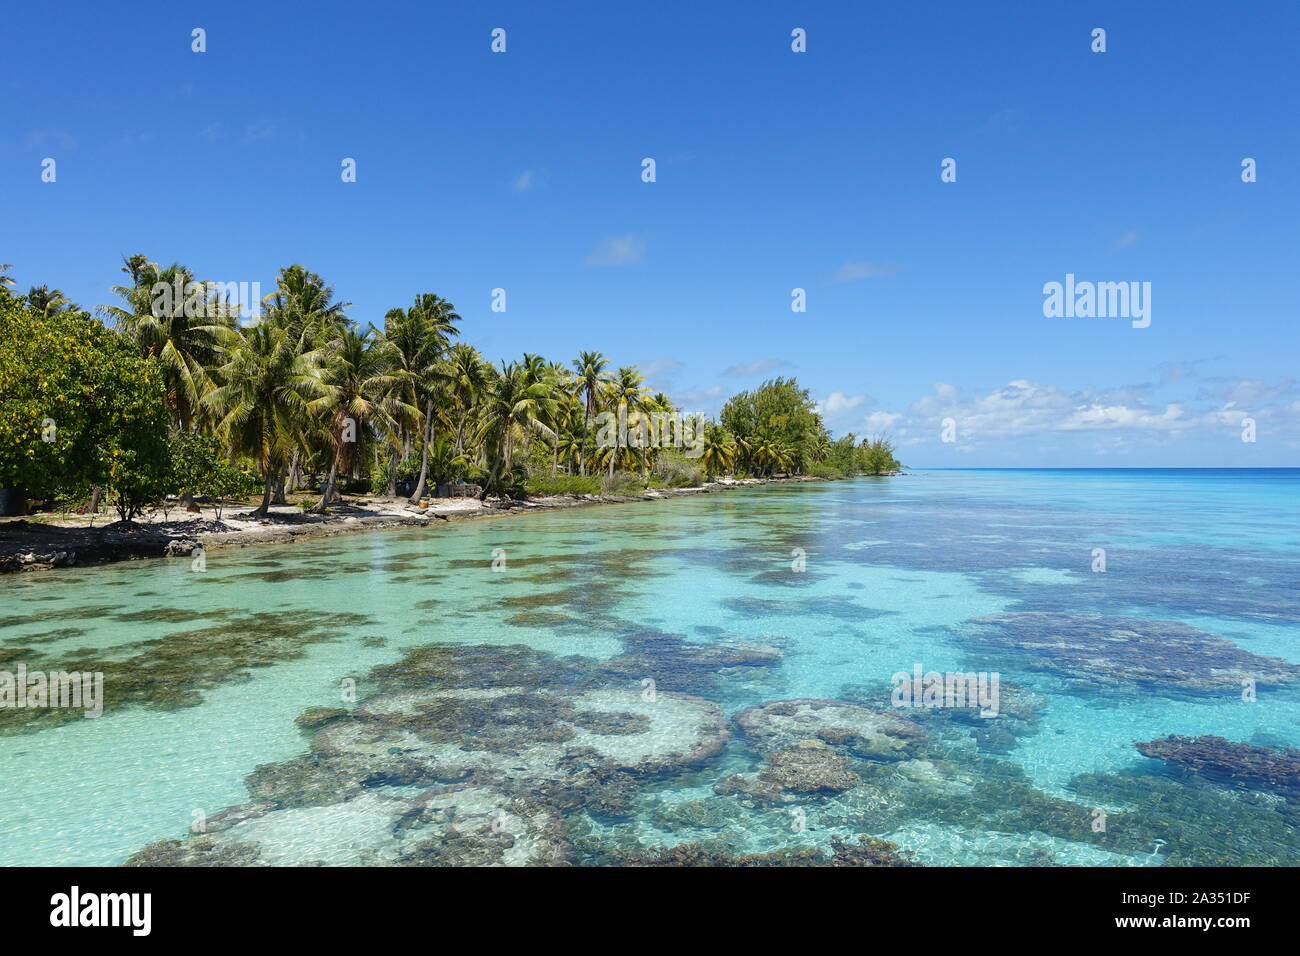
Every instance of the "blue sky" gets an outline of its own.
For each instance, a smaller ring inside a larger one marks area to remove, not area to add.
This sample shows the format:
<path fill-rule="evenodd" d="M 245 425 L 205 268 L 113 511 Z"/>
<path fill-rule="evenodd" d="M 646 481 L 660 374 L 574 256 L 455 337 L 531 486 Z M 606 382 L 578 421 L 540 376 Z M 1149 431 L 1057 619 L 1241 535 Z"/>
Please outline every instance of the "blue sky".
<path fill-rule="evenodd" d="M 651 371 L 651 382 L 691 407 L 714 411 L 726 396 L 776 374 L 793 375 L 819 399 L 834 431 L 892 435 L 913 466 L 1251 466 L 1300 464 L 1300 394 L 1296 300 L 1300 73 L 1294 51 L 1300 15 L 1296 4 L 1145 3 L 345 4 L 133 4 L 129 10 L 76 0 L 7 11 L 0 251 L 21 286 L 48 282 L 86 306 L 106 302 L 123 253 L 185 263 L 208 280 L 273 282 L 277 268 L 298 261 L 328 278 L 362 324 L 428 290 L 451 298 L 465 318 L 463 334 L 494 361 L 530 351 L 567 359 L 588 348 Z M 1151 282 L 1151 326 L 1137 330 L 1124 318 L 1045 318 L 1043 286 L 1070 273 L 1082 281 Z M 940 161 L 957 160 L 957 182 L 940 182 Z M 1256 159 L 1258 182 L 1241 182 L 1242 158 Z M 207 53 L 191 52 L 192 28 L 206 29 Z M 357 182 L 340 181 L 343 157 L 357 160 Z M 807 53 L 791 52 L 793 28 L 807 30 Z M 641 182 L 642 158 L 656 159 L 657 182 Z M 506 29 L 506 53 L 489 50 L 494 27 Z M 492 289 L 506 289 L 506 313 L 490 311 Z M 56 159 L 57 182 L 41 182 L 43 158 Z M 806 289 L 807 312 L 791 312 L 793 288 Z M 1106 29 L 1106 53 L 1091 52 L 1093 28 Z M 1256 442 L 1241 441 L 1243 417 L 1256 420 Z M 956 441 L 941 442 L 943 419 L 956 423 Z"/>

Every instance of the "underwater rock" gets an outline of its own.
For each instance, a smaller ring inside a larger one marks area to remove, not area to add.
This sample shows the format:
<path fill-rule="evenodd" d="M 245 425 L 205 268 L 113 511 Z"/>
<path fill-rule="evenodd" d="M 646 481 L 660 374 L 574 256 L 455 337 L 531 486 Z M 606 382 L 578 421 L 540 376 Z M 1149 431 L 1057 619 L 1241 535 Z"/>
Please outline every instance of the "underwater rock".
<path fill-rule="evenodd" d="M 1163 760 L 1220 786 L 1273 792 L 1300 801 L 1300 750 L 1289 748 L 1277 749 L 1230 741 L 1218 736 L 1190 737 L 1171 735 L 1146 742 L 1135 742 L 1136 749 L 1146 757 Z"/>
<path fill-rule="evenodd" d="M 313 865 L 339 866 L 374 865 L 530 865 L 550 863 L 562 854 L 559 820 L 543 808 L 529 805 L 492 789 L 469 787 L 437 788 L 412 799 L 371 792 L 350 800 L 322 806 L 284 808 L 246 816 L 218 831 L 194 836 L 184 841 L 157 841 L 130 857 L 126 865 L 255 865 L 278 866 Z"/>
<path fill-rule="evenodd" d="M 1292 684 L 1300 679 L 1300 668 L 1282 659 L 1256 655 L 1223 638 L 1177 622 L 1083 614 L 1020 612 L 976 618 L 971 638 L 979 650 L 1009 654 L 1026 667 L 1055 674 L 1080 689 L 1091 691 L 1151 691 L 1167 695 L 1240 694 L 1243 680 L 1252 680 L 1260 688 Z"/>
<path fill-rule="evenodd" d="M 716 693 L 720 677 L 744 679 L 753 676 L 753 668 L 774 668 L 782 662 L 783 654 L 778 648 L 767 646 L 705 644 L 688 641 L 680 635 L 646 630 L 620 636 L 625 645 L 625 652 L 598 664 L 603 684 L 625 683 L 637 687 L 643 678 L 651 677 L 664 689 L 700 696 Z"/>
<path fill-rule="evenodd" d="M 606 847 L 595 841 L 587 841 L 583 848 L 597 865 L 620 865 L 677 867 L 700 866 L 727 867 L 802 866 L 834 867 L 853 866 L 920 866 L 894 844 L 860 834 L 855 845 L 835 836 L 830 837 L 831 851 L 829 858 L 822 848 L 813 846 L 782 849 L 760 854 L 736 854 L 724 846 L 696 843 L 679 844 L 672 847 Z"/>
<path fill-rule="evenodd" d="M 762 753 L 769 753 L 803 741 L 818 740 L 861 758 L 884 760 L 902 759 L 909 745 L 926 738 L 925 732 L 919 725 L 892 712 L 843 701 L 811 699 L 795 699 L 770 702 L 741 710 L 734 715 L 735 722 L 742 730 L 746 739 Z"/>
<path fill-rule="evenodd" d="M 737 798 L 741 805 L 751 808 L 764 804 L 787 802 L 795 799 L 795 795 L 786 793 L 778 783 L 761 780 L 756 773 L 735 773 L 714 782 L 713 791 L 717 795 Z"/>
<path fill-rule="evenodd" d="M 784 791 L 799 793 L 835 793 L 845 791 L 862 782 L 862 778 L 850 768 L 849 760 L 837 753 L 827 744 L 817 740 L 806 740 L 768 754 L 759 773 L 759 779 Z"/>
<path fill-rule="evenodd" d="M 564 693 L 512 685 L 387 693 L 366 700 L 349 714 L 331 714 L 312 739 L 310 752 L 287 761 L 259 766 L 246 780 L 255 803 L 214 815 L 207 832 L 181 843 L 161 841 L 142 850 L 136 861 L 189 866 L 216 859 L 273 865 L 374 863 L 460 865 L 500 862 L 508 864 L 546 862 L 559 844 L 553 834 L 544 840 L 536 833 L 556 831 L 559 812 L 579 806 L 601 817 L 632 813 L 645 776 L 675 773 L 714 758 L 731 736 L 720 707 L 698 698 L 660 692 L 647 701 L 639 691 L 595 689 Z M 454 829 L 411 843 L 409 835 L 388 836 L 395 828 L 415 831 L 449 822 L 432 811 L 449 803 L 459 807 Z M 525 819 L 513 827 L 485 829 L 483 795 L 490 794 L 492 807 Z M 472 828 L 465 827 L 469 793 L 478 794 Z M 503 838 L 502 833 L 533 834 L 525 843 Z M 325 844 L 327 830 L 340 827 L 337 844 Z M 418 800 L 406 799 L 415 788 L 425 790 Z"/>
<path fill-rule="evenodd" d="M 312 729 L 318 728 L 334 720 L 348 716 L 348 710 L 341 708 L 312 707 L 305 711 L 295 719 L 295 723 L 301 727 Z"/>
<path fill-rule="evenodd" d="M 1032 736 L 1039 732 L 1041 715 L 1046 710 L 1046 697 L 1017 683 L 999 678 L 997 712 L 994 716 L 982 717 L 979 699 L 965 699 L 951 706 L 941 700 L 942 706 L 926 707 L 921 703 L 905 708 L 894 707 L 893 700 L 896 689 L 894 685 L 844 685 L 840 695 L 848 701 L 890 708 L 936 733 L 940 729 L 935 725 L 944 722 L 966 728 L 981 750 L 993 753 L 1007 754 L 1018 745 L 1018 738 Z M 924 702 L 924 682 L 911 681 L 910 695 L 903 699 Z"/>
<path fill-rule="evenodd" d="M 28 667 L 104 675 L 102 705 L 105 716 L 132 706 L 164 711 L 201 704 L 205 692 L 231 683 L 252 680 L 252 670 L 303 657 L 310 645 L 337 641 L 352 629 L 374 622 L 368 616 L 354 613 L 329 613 L 297 609 L 278 612 L 236 613 L 224 610 L 204 616 L 216 620 L 211 625 L 117 646 L 109 657 L 98 657 L 102 649 L 89 648 L 62 655 L 57 667 L 36 659 L 27 659 Z M 0 708 L 0 735 L 32 732 L 52 724 L 82 719 L 82 710 L 66 707 L 50 708 Z M 172 623 L 193 613 L 164 607 L 133 613 L 133 620 Z M 70 612 L 79 617 L 95 617 L 121 611 L 117 608 L 77 608 Z"/>
<path fill-rule="evenodd" d="M 1143 856 L 1147 865 L 1197 866 L 1300 866 L 1300 804 L 1277 793 L 1214 785 L 1189 774 L 1176 777 L 1133 769 L 1113 773 L 1088 773 L 1074 776 L 1067 785 L 1087 806 L 1127 808 L 1120 813 L 1110 812 L 1102 842 L 1118 851 Z"/>

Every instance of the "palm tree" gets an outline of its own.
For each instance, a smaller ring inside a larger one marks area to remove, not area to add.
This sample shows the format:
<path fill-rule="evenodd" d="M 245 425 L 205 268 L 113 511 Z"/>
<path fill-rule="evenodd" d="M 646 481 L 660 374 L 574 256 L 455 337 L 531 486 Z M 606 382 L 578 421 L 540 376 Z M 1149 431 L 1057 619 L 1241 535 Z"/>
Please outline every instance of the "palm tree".
<path fill-rule="evenodd" d="M 464 435 L 467 418 L 488 385 L 492 370 L 476 349 L 465 343 L 456 343 L 452 347 L 447 359 L 447 387 L 455 407 L 456 417 L 455 450 L 458 455 L 464 452 Z"/>
<path fill-rule="evenodd" d="M 549 438 L 554 434 L 545 423 L 551 401 L 550 390 L 546 383 L 536 379 L 525 365 L 518 363 L 506 364 L 503 360 L 500 372 L 495 374 L 484 403 L 483 414 L 485 424 L 484 441 L 491 463 L 489 476 L 480 496 L 480 500 L 485 500 L 503 472 L 508 473 L 512 470 L 514 435 L 516 431 L 537 433 Z"/>
<path fill-rule="evenodd" d="M 265 299 L 265 306 L 276 315 L 276 319 L 297 334 L 328 341 L 336 337 L 347 325 L 346 311 L 352 303 L 335 301 L 333 287 L 326 284 L 322 277 L 297 263 L 281 270 L 276 279 L 277 290 Z"/>
<path fill-rule="evenodd" d="M 133 278 L 130 286 L 113 286 L 111 290 L 123 300 L 124 306 L 102 305 L 97 309 L 120 329 L 131 336 L 144 356 L 156 358 L 163 367 L 167 401 L 173 422 L 185 431 L 192 428 L 201 409 L 203 396 L 214 386 L 209 371 L 218 358 L 218 347 L 233 342 L 235 320 L 227 308 L 204 297 L 200 304 L 187 297 L 186 289 L 194 283 L 193 273 L 177 262 L 165 267 L 133 255 L 121 270 Z M 179 298 L 170 291 L 178 288 L 183 292 Z"/>
<path fill-rule="evenodd" d="M 597 399 L 606 380 L 604 373 L 609 361 L 599 352 L 591 352 L 581 351 L 577 359 L 572 363 L 579 380 L 579 395 L 585 395 L 585 410 L 583 432 L 583 443 L 579 456 L 579 474 L 585 474 L 584 457 L 591 417 L 598 411 Z"/>
<path fill-rule="evenodd" d="M 628 413 L 641 411 L 643 394 L 641 388 L 644 378 L 633 365 L 620 368 L 608 385 L 606 391 L 606 398 L 616 418 L 622 417 L 626 422 Z M 620 429 L 615 426 L 615 440 L 614 453 L 609 456 L 609 475 L 612 477 L 621 441 Z"/>
<path fill-rule="evenodd" d="M 735 439 L 727 429 L 717 423 L 709 423 L 705 428 L 701 460 L 707 479 L 713 475 L 730 471 L 734 466 L 737 449 Z"/>
<path fill-rule="evenodd" d="M 350 303 L 335 300 L 333 288 L 319 275 L 297 263 L 280 269 L 276 279 L 276 291 L 265 297 L 264 304 L 271 320 L 287 329 L 290 334 L 301 339 L 303 350 L 319 350 L 323 358 L 328 356 L 328 344 L 336 339 L 350 324 L 345 313 Z M 300 455 L 307 448 L 309 436 L 317 422 L 304 420 L 299 422 L 300 433 L 285 470 L 276 479 L 273 504 L 285 504 L 286 481 L 294 489 L 298 487 Z"/>
<path fill-rule="evenodd" d="M 13 264 L 0 264 L 0 296 L 9 296 L 9 289 L 16 286 L 16 281 L 9 275 L 9 271 L 13 268 Z"/>
<path fill-rule="evenodd" d="M 78 311 L 78 307 L 68 299 L 62 291 L 57 289 L 52 289 L 45 285 L 31 286 L 24 300 L 27 307 L 46 317 L 62 312 Z"/>
<path fill-rule="evenodd" d="M 770 432 L 760 432 L 750 438 L 747 444 L 750 457 L 761 473 L 769 475 L 779 469 L 787 467 L 792 459 L 792 453 L 788 445 L 781 441 L 779 437 Z"/>
<path fill-rule="evenodd" d="M 550 386 L 552 394 L 551 415 L 548 423 L 555 433 L 552 444 L 553 457 L 552 472 L 557 472 L 559 468 L 561 436 L 570 431 L 576 423 L 581 405 L 578 395 L 578 379 L 560 362 L 548 363 L 543 372 L 543 379 Z"/>
<path fill-rule="evenodd" d="M 291 453 L 298 449 L 306 417 L 329 408 L 335 399 L 323 381 L 324 348 L 314 347 L 309 337 L 292 326 L 269 317 L 238 332 L 232 341 L 218 345 L 219 363 L 214 372 L 222 383 L 203 394 L 203 405 L 215 416 L 217 432 L 228 440 L 233 452 L 253 458 L 265 477 L 263 500 L 252 515 L 263 518 L 268 512 L 274 483 Z"/>
<path fill-rule="evenodd" d="M 408 503 L 413 504 L 424 494 L 427 480 L 429 446 L 433 439 L 435 419 L 434 415 L 435 401 L 450 383 L 450 375 L 445 364 L 450 338 L 460 334 L 455 324 L 462 319 L 449 301 L 432 293 L 425 293 L 416 297 L 414 304 L 405 314 L 407 333 L 404 339 L 412 349 L 409 358 L 409 372 L 413 393 L 418 398 L 423 398 L 424 413 L 421 434 L 422 449 L 420 474 Z"/>
<path fill-rule="evenodd" d="M 823 461 L 830 455 L 833 446 L 829 436 L 824 429 L 815 434 L 807 441 L 807 452 L 810 460 L 815 463 Z"/>
<path fill-rule="evenodd" d="M 655 432 L 655 421 L 651 416 L 656 414 L 669 415 L 674 412 L 673 402 L 666 394 L 660 391 L 642 401 L 642 406 L 639 414 L 646 417 L 645 432 L 646 441 L 642 449 L 642 463 L 643 475 L 648 475 L 650 450 L 661 447 L 666 436 Z M 659 424 L 660 432 L 665 428 L 664 419 L 660 417 Z M 657 450 L 654 454 L 657 462 Z"/>
<path fill-rule="evenodd" d="M 396 380 L 390 373 L 392 365 L 389 346 L 381 340 L 377 340 L 374 327 L 361 334 L 354 328 L 345 329 L 331 345 L 324 369 L 324 385 L 330 404 L 321 411 L 330 414 L 328 440 L 333 450 L 329 475 L 321 498 L 313 510 L 322 514 L 335 496 L 335 482 L 339 472 L 355 477 L 359 476 L 363 440 L 373 423 L 384 423 L 387 413 L 385 398 Z"/>

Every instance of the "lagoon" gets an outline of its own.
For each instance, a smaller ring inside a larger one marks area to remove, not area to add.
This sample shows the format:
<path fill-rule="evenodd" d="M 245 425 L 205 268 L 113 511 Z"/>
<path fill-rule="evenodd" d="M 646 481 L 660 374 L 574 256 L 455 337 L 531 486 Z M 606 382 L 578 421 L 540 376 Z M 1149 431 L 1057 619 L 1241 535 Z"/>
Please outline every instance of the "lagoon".
<path fill-rule="evenodd" d="M 1276 780 L 1246 787 L 1186 772 L 1133 746 L 1168 735 L 1212 735 L 1263 749 L 1300 748 L 1300 469 L 1259 470 L 930 470 L 893 478 L 759 487 L 712 495 L 537 513 L 421 530 L 382 532 L 210 553 L 201 573 L 186 558 L 12 575 L 1 582 L 0 668 L 104 672 L 104 715 L 0 711 L 0 860 L 7 864 L 120 864 L 156 840 L 184 841 L 193 826 L 233 862 L 539 862 L 638 863 L 654 847 L 690 846 L 702 862 L 876 837 L 927 865 L 1300 864 L 1296 802 Z M 914 670 L 998 672 L 1002 680 L 1000 717 L 984 722 L 950 710 L 890 712 L 891 675 Z M 507 850 L 480 842 L 452 853 L 448 819 L 486 834 L 512 833 Z M 222 809 L 256 802 L 246 819 Z M 1105 572 L 1093 571 L 1096 548 L 1106 550 Z"/>

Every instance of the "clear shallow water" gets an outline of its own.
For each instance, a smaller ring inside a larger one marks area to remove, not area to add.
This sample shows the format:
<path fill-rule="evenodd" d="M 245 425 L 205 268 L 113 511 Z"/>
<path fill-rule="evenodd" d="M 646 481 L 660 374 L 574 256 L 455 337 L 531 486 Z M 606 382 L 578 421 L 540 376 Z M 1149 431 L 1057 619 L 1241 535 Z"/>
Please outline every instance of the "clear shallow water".
<path fill-rule="evenodd" d="M 1225 786 L 1140 755 L 1133 744 L 1170 734 L 1205 735 L 1266 747 L 1300 746 L 1300 684 L 1263 658 L 1300 664 L 1300 472 L 919 471 L 900 478 L 748 489 L 693 498 L 552 512 L 414 531 L 347 536 L 291 546 L 210 552 L 201 574 L 185 558 L 37 574 L 1 580 L 0 668 L 103 669 L 109 706 L 102 718 L 26 722 L 31 712 L 0 712 L 0 862 L 118 864 L 153 840 L 182 839 L 192 820 L 251 800 L 246 778 L 259 764 L 289 765 L 312 741 L 294 718 L 311 707 L 345 708 L 339 681 L 354 678 L 359 699 L 399 690 L 480 688 L 514 665 L 494 650 L 452 675 L 372 675 L 372 667 L 406 662 L 409 650 L 431 646 L 531 647 L 540 692 L 605 712 L 592 687 L 625 695 L 629 714 L 649 678 L 660 692 L 705 697 L 730 718 L 763 702 L 812 698 L 855 702 L 871 714 L 889 710 L 890 675 L 902 670 L 999 672 L 1005 715 L 985 724 L 942 711 L 913 713 L 921 735 L 886 760 L 822 734 L 815 767 L 773 774 L 790 734 L 763 743 L 753 729 L 687 765 L 638 764 L 618 800 L 545 797 L 549 839 L 562 832 L 573 862 L 607 862 L 647 847 L 695 844 L 735 855 L 830 844 L 831 837 L 880 836 L 927 864 L 1300 863 L 1296 804 L 1277 788 Z M 393 802 L 457 780 L 405 782 L 384 769 L 363 785 L 369 794 L 303 798 L 311 807 L 249 823 L 238 833 L 275 860 L 385 861 L 393 826 L 372 804 L 373 792 Z M 513 814 L 552 785 L 543 754 L 492 789 L 461 792 L 460 820 L 499 803 Z M 764 663 L 706 660 L 709 648 L 779 650 Z M 672 709 L 658 736 L 689 732 L 695 713 Z M 1128 647 L 1090 648 L 1093 633 L 1133 631 Z M 606 730 L 591 741 L 630 752 L 640 738 Z M 1238 673 L 1264 674 L 1256 702 L 1243 702 Z M 560 681 L 555 660 L 572 655 L 586 671 Z M 1067 655 L 1038 639 L 1063 635 L 1087 652 Z M 587 732 L 581 720 L 564 724 L 570 747 Z M 1092 572 L 1094 548 L 1106 549 L 1106 573 Z M 310 852 L 294 840 L 305 829 L 316 835 Z M 755 792 L 766 776 L 792 786 Z M 1097 809 L 1110 815 L 1105 832 L 1092 828 Z M 791 571 L 793 550 L 803 551 L 806 571 Z M 505 549 L 505 571 L 491 570 L 496 548 Z M 1133 676 L 1152 659 L 1164 669 Z"/>

